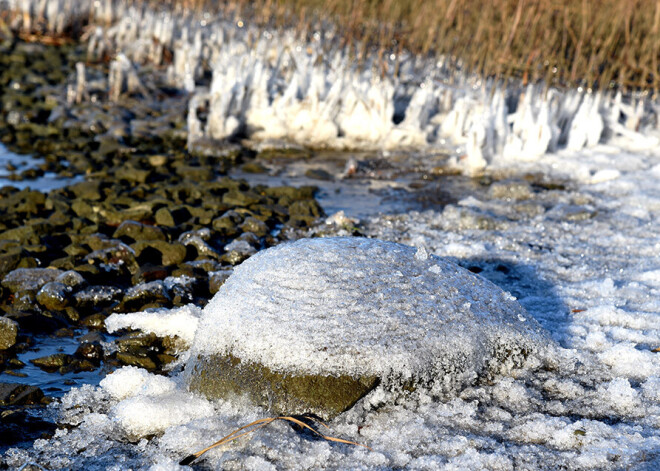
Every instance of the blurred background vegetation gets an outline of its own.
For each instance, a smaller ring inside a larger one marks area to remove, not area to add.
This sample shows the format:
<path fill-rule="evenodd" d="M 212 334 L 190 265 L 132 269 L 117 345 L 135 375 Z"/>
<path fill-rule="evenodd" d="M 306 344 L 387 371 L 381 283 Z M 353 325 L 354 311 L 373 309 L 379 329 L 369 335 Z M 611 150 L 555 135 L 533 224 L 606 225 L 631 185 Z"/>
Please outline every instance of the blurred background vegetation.
<path fill-rule="evenodd" d="M 403 48 L 422 55 L 442 56 L 451 67 L 458 67 L 465 71 L 506 79 L 512 77 L 527 81 L 545 80 L 547 84 L 562 86 L 581 86 L 605 89 L 611 87 L 655 91 L 659 88 L 658 59 L 660 47 L 660 0 L 338 0 L 241 0 L 235 3 L 235 13 L 264 23 L 295 26 L 305 34 L 324 21 L 331 22 L 339 28 L 344 45 L 352 45 L 356 59 L 360 60 L 366 53 L 389 54 Z"/>

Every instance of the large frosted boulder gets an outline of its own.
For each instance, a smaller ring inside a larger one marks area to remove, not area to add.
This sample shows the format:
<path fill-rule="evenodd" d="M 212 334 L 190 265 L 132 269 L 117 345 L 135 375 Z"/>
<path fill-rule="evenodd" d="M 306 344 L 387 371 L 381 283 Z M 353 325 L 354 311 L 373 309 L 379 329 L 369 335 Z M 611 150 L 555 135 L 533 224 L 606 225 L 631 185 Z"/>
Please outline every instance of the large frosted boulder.
<path fill-rule="evenodd" d="M 206 307 L 197 330 L 184 376 L 190 389 L 210 397 L 225 397 L 242 393 L 277 413 L 313 413 L 329 418 L 347 409 L 379 383 L 392 388 L 426 388 L 439 394 L 446 394 L 474 381 L 521 366 L 530 353 L 541 352 L 550 342 L 546 334 L 513 297 L 488 281 L 448 261 L 427 254 L 424 250 L 393 243 L 363 238 L 334 238 L 304 239 L 260 252 L 239 266 Z"/>

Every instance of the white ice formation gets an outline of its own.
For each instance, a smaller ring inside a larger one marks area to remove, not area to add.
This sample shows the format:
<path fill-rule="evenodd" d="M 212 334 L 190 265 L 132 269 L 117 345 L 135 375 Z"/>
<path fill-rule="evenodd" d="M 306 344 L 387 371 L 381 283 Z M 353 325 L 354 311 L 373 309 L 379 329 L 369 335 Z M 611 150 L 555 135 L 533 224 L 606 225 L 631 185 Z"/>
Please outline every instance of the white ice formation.
<path fill-rule="evenodd" d="M 562 91 L 539 85 L 508 85 L 446 69 L 443 58 L 424 60 L 404 52 L 388 54 L 385 66 L 373 55 L 365 57 L 363 65 L 354 63 L 350 49 L 340 47 L 334 31 L 325 24 L 303 41 L 294 31 L 258 28 L 228 9 L 216 14 L 181 9 L 172 11 L 150 8 L 147 3 L 107 0 L 90 3 L 78 0 L 0 0 L 0 6 L 16 13 L 9 25 L 15 29 L 29 29 L 36 23 L 44 23 L 55 33 L 88 19 L 98 26 L 87 31 L 89 58 L 118 54 L 112 69 L 112 98 L 116 98 L 122 83 L 136 81 L 130 62 L 163 64 L 168 52 L 174 55 L 167 74 L 172 84 L 190 93 L 188 124 L 189 145 L 241 135 L 276 147 L 289 140 L 305 146 L 377 150 L 409 149 L 453 152 L 453 164 L 467 173 L 478 173 L 488 166 L 509 165 L 522 161 L 535 161 L 547 153 L 564 148 L 575 151 L 622 134 L 649 147 L 658 144 L 658 101 L 644 96 L 624 98 L 620 95 L 582 89 Z"/>
<path fill-rule="evenodd" d="M 228 354 L 282 373 L 361 377 L 371 376 L 407 381 L 411 379 L 430 384 L 442 391 L 471 382 L 479 375 L 504 371 L 521 366 L 528 355 L 539 354 L 551 343 L 540 327 L 511 296 L 486 280 L 453 263 L 408 246 L 366 238 L 339 237 L 335 238 L 304 239 L 260 252 L 239 266 L 205 308 L 191 350 L 187 372 L 193 371 L 199 358 Z"/>

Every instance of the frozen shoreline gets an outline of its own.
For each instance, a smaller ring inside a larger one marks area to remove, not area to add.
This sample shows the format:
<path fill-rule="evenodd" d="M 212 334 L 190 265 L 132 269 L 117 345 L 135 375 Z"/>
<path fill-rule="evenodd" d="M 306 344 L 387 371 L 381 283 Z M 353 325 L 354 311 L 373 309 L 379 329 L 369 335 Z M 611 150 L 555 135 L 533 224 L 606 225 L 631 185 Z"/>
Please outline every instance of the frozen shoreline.
<path fill-rule="evenodd" d="M 660 415 L 660 360 L 652 350 L 660 345 L 660 222 L 660 192 L 655 185 L 660 172 L 659 152 L 627 152 L 612 146 L 601 146 L 576 156 L 568 153 L 547 156 L 547 177 L 567 171 L 585 177 L 567 189 L 537 189 L 519 178 L 492 184 L 489 197 L 480 201 L 472 196 L 438 211 L 371 217 L 367 222 L 368 235 L 422 247 L 476 270 L 516 296 L 526 308 L 566 350 L 556 358 L 556 370 L 533 373 L 523 370 L 513 377 L 502 377 L 493 384 L 470 387 L 455 398 L 441 403 L 420 392 L 395 405 L 387 403 L 387 395 L 376 391 L 329 424 L 334 434 L 369 445 L 374 452 L 304 439 L 281 424 L 258 432 L 248 441 L 240 441 L 205 455 L 202 466 L 236 469 L 365 468 L 455 469 L 481 467 L 485 469 L 554 469 L 563 466 L 573 469 L 653 469 L 658 466 Z M 176 377 L 167 380 L 126 368 L 108 378 L 101 388 L 85 387 L 72 391 L 56 409 L 62 422 L 79 425 L 47 441 L 37 440 L 32 450 L 12 450 L 5 456 L 9 464 L 19 465 L 31 459 L 45 466 L 78 469 L 105 469 L 133 467 L 140 469 L 182 469 L 176 464 L 182 457 L 205 446 L 235 428 L 268 414 L 244 401 L 207 401 L 184 392 Z M 595 170 L 612 169 L 606 181 L 593 180 Z"/>

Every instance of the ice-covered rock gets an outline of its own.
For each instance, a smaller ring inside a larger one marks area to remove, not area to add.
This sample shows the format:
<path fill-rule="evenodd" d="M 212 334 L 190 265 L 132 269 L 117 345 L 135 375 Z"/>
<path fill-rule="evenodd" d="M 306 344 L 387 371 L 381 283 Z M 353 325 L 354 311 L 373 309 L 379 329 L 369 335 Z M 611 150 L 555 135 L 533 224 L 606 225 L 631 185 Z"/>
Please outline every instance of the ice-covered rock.
<path fill-rule="evenodd" d="M 541 353 L 550 342 L 542 329 L 510 295 L 484 279 L 450 262 L 408 246 L 365 238 L 338 237 L 321 239 L 305 239 L 260 252 L 239 266 L 203 311 L 184 376 L 191 390 L 213 397 L 245 393 L 258 403 L 280 413 L 300 413 L 309 411 L 328 417 L 346 410 L 379 383 L 387 388 L 422 387 L 440 395 L 450 393 L 467 384 L 521 366 L 530 354 Z"/>

